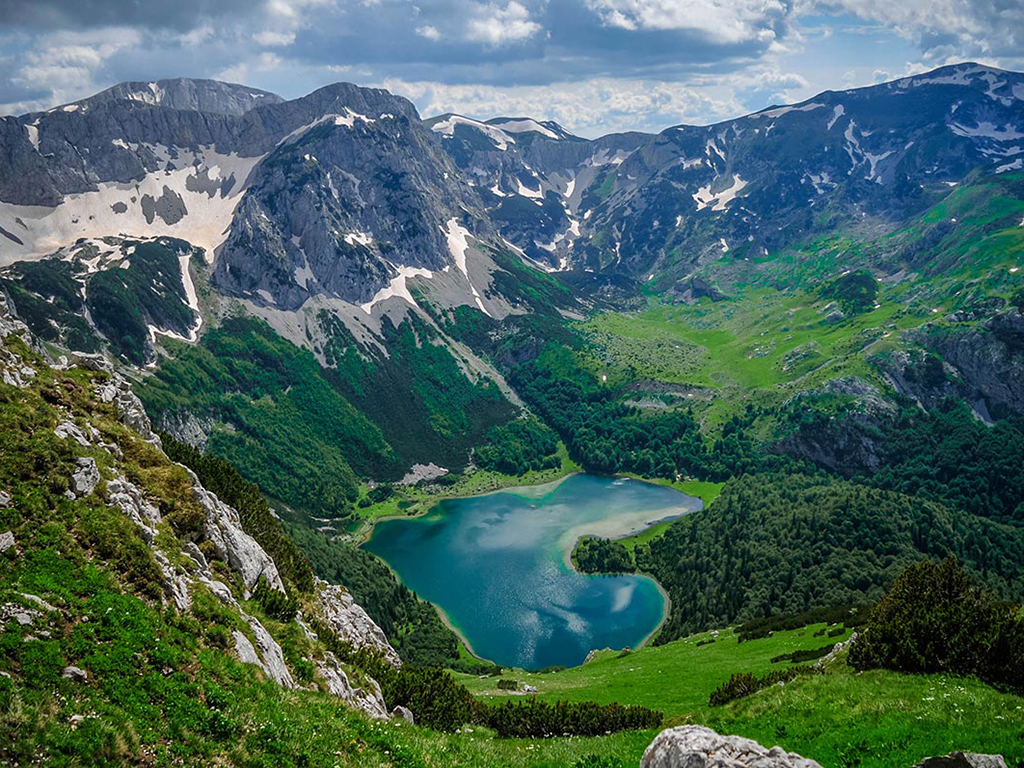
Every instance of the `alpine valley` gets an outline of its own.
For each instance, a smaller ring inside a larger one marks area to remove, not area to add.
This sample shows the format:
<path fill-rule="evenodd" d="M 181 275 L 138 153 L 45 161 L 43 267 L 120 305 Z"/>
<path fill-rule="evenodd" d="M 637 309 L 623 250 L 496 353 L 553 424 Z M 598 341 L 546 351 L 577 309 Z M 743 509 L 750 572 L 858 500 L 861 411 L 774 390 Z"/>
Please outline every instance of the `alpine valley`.
<path fill-rule="evenodd" d="M 466 766 L 691 767 L 909 768 L 930 756 L 979 752 L 937 766 L 1024 767 L 1024 118 L 1024 74 L 965 63 L 869 87 L 829 92 L 718 124 L 582 138 L 553 122 L 524 117 L 421 116 L 406 98 L 341 82 L 293 100 L 239 85 L 195 78 L 128 83 L 50 110 L 0 119 L 0 765 Z M 591 648 L 590 637 L 625 638 L 641 648 Z"/>

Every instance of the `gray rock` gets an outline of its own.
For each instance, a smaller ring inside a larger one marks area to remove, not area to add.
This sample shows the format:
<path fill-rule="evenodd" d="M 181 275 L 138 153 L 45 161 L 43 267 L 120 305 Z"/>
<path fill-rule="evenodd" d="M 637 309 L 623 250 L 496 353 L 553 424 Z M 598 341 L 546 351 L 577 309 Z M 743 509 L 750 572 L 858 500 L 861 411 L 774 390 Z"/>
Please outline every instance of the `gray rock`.
<path fill-rule="evenodd" d="M 243 613 L 242 615 L 252 630 L 256 641 L 256 645 L 262 660 L 262 668 L 267 677 L 283 687 L 295 689 L 296 685 L 289 671 L 280 646 L 258 620 Z"/>
<path fill-rule="evenodd" d="M 203 487 L 196 475 L 186 468 L 193 481 L 193 490 L 199 503 L 206 513 L 206 535 L 213 544 L 218 556 L 240 574 L 247 589 L 252 589 L 262 576 L 271 588 L 283 591 L 284 587 L 274 561 L 251 536 L 243 530 L 238 512 Z"/>
<path fill-rule="evenodd" d="M 117 475 L 107 483 L 106 488 L 109 502 L 118 508 L 140 527 L 140 533 L 145 541 L 152 545 L 157 535 L 157 526 L 162 518 L 157 507 L 146 500 L 144 493 L 139 487 L 122 476 Z"/>
<path fill-rule="evenodd" d="M 86 496 L 92 493 L 100 481 L 100 474 L 98 468 L 94 459 L 90 457 L 79 457 L 76 461 L 78 469 L 72 476 L 72 487 L 75 493 L 79 496 Z"/>
<path fill-rule="evenodd" d="M 235 649 L 241 663 L 253 664 L 262 668 L 262 663 L 253 645 L 246 635 L 238 630 L 234 630 L 233 635 L 235 642 Z"/>
<path fill-rule="evenodd" d="M 389 642 L 383 631 L 355 601 L 344 588 L 318 580 L 318 596 L 325 623 L 339 639 L 352 645 L 354 649 L 370 648 L 380 652 L 383 657 L 396 667 L 401 667 L 401 659 Z"/>
<path fill-rule="evenodd" d="M 8 493 L 4 491 L 0 491 L 0 508 L 6 508 L 10 506 L 12 501 L 12 496 Z"/>
<path fill-rule="evenodd" d="M 1003 756 L 975 753 L 953 752 L 947 755 L 927 758 L 915 766 L 915 768 L 1008 768 Z"/>
<path fill-rule="evenodd" d="M 237 630 L 233 632 L 236 653 L 243 663 L 252 664 L 260 668 L 269 679 L 286 688 L 295 688 L 296 684 L 291 676 L 283 657 L 283 653 L 280 647 L 259 621 L 243 612 L 242 616 L 248 624 L 256 641 L 255 647 L 244 633 Z"/>
<path fill-rule="evenodd" d="M 0 534 L 0 553 L 4 552 L 16 546 L 16 540 L 12 531 L 6 531 Z"/>
<path fill-rule="evenodd" d="M 645 752 L 639 768 L 822 768 L 817 762 L 786 751 L 779 747 L 766 748 L 754 741 L 736 736 L 723 736 L 705 727 L 696 725 L 685 725 L 663 731 L 654 739 Z"/>
<path fill-rule="evenodd" d="M 159 437 L 153 432 L 151 423 L 141 402 L 132 390 L 130 384 L 117 374 L 97 388 L 97 395 L 103 402 L 113 403 L 119 414 L 122 423 L 140 434 L 144 440 L 156 445 L 160 445 Z"/>
<path fill-rule="evenodd" d="M 328 651 L 324 658 L 316 663 L 317 673 L 331 694 L 341 699 L 351 706 L 362 711 L 372 718 L 382 720 L 388 718 L 388 712 L 379 685 L 371 678 L 367 678 L 364 687 L 353 687 L 349 678 L 334 655 Z"/>
<path fill-rule="evenodd" d="M 79 427 L 69 420 L 65 420 L 54 429 L 54 434 L 61 439 L 72 439 L 82 447 L 89 448 L 91 444 L 83 432 Z"/>
<path fill-rule="evenodd" d="M 66 666 L 63 670 L 61 676 L 66 679 L 76 682 L 81 682 L 83 683 L 88 681 L 88 675 L 86 671 L 76 666 Z"/>
<path fill-rule="evenodd" d="M 393 718 L 399 718 L 411 724 L 415 723 L 414 716 L 411 710 L 401 705 L 397 705 L 393 709 L 391 714 Z"/>
<path fill-rule="evenodd" d="M 44 610 L 50 612 L 58 612 L 57 608 L 48 602 L 36 595 L 27 593 L 20 593 L 21 598 L 33 603 Z"/>

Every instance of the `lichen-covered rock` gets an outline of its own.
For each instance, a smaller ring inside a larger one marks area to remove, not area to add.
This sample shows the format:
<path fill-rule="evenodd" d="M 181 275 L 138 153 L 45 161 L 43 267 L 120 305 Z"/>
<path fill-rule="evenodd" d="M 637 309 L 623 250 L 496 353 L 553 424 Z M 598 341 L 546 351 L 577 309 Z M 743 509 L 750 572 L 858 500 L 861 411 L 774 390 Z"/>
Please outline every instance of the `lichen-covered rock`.
<path fill-rule="evenodd" d="M 723 736 L 708 728 L 696 725 L 686 725 L 662 731 L 647 748 L 640 763 L 640 768 L 822 768 L 817 762 L 786 751 L 779 747 L 766 748 L 754 741 L 736 736 Z"/>
<path fill-rule="evenodd" d="M 318 580 L 317 591 L 325 623 L 339 639 L 350 644 L 356 649 L 370 648 L 377 651 L 390 663 L 396 667 L 401 667 L 401 659 L 389 642 L 384 632 L 354 600 L 344 588 Z"/>
<path fill-rule="evenodd" d="M 353 707 L 376 719 L 388 719 L 388 712 L 379 686 L 373 678 L 368 678 L 363 688 L 353 686 L 334 654 L 327 652 L 324 659 L 317 661 L 317 673 L 331 694 L 341 699 Z"/>
<path fill-rule="evenodd" d="M 0 491 L 0 508 L 6 508 L 10 506 L 12 501 L 12 496 L 8 493 L 4 491 Z"/>
<path fill-rule="evenodd" d="M 958 752 L 954 752 L 947 755 L 927 758 L 913 768 L 1008 768 L 1003 756 L 986 754 Z"/>
<path fill-rule="evenodd" d="M 0 534 L 0 554 L 16 546 L 16 540 L 12 531 L 6 531 Z"/>
<path fill-rule="evenodd" d="M 81 457 L 76 460 L 77 470 L 72 476 L 72 489 L 77 496 L 87 496 L 93 492 L 100 480 L 100 474 L 98 468 L 94 459 L 90 457 Z"/>

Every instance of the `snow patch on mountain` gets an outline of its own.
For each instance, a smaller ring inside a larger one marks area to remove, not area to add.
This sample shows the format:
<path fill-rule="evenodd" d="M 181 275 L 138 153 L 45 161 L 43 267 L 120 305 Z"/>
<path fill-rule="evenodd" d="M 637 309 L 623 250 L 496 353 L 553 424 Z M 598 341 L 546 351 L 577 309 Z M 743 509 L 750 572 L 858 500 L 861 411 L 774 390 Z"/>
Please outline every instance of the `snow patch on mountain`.
<path fill-rule="evenodd" d="M 791 112 L 807 112 L 826 107 L 828 105 L 821 103 L 814 102 L 798 106 L 786 106 L 765 111 L 756 114 L 755 117 L 760 117 L 775 118 L 780 117 Z"/>
<path fill-rule="evenodd" d="M 714 211 L 722 211 L 748 184 L 736 173 L 729 187 L 717 193 L 712 193 L 710 184 L 700 188 L 692 197 L 697 205 L 697 211 L 709 206 Z"/>
<path fill-rule="evenodd" d="M 834 108 L 832 116 L 829 121 L 827 125 L 827 129 L 831 130 L 834 125 L 838 120 L 845 112 L 845 107 L 842 105 L 838 105 Z"/>
<path fill-rule="evenodd" d="M 478 290 L 473 284 L 468 272 L 467 261 L 467 251 L 469 247 L 468 238 L 469 234 L 468 230 L 460 225 L 455 217 L 448 220 L 444 230 L 447 240 L 448 247 L 457 268 L 469 282 L 470 291 L 478 308 L 490 317 L 490 312 L 485 308 Z"/>
<path fill-rule="evenodd" d="M 395 267 L 397 273 L 390 281 L 388 285 L 378 291 L 371 300 L 360 305 L 360 309 L 367 314 L 372 314 L 372 309 L 378 304 L 392 298 L 401 298 L 414 307 L 418 306 L 408 287 L 407 282 L 409 278 L 418 277 L 432 278 L 434 273 L 429 269 L 401 266 Z"/>
<path fill-rule="evenodd" d="M 434 123 L 431 127 L 434 132 L 449 137 L 453 136 L 457 125 L 466 125 L 482 132 L 493 142 L 498 150 L 505 151 L 510 143 L 515 143 L 515 139 L 500 129 L 479 121 L 453 114 L 441 121 Z"/>
<path fill-rule="evenodd" d="M 494 121 L 490 124 L 499 126 L 502 131 L 513 133 L 525 133 L 534 132 L 551 139 L 559 139 L 560 137 L 554 132 L 533 119 L 526 118 L 522 119 L 500 120 Z"/>
<path fill-rule="evenodd" d="M 958 123 L 951 123 L 949 127 L 956 135 L 967 137 L 989 138 L 998 141 L 1009 141 L 1024 138 L 1024 133 L 1019 132 L 1008 123 L 1001 128 L 990 122 L 981 121 L 974 127 L 965 126 Z"/>
<path fill-rule="evenodd" d="M 0 203 L 0 227 L 17 234 L 23 244 L 5 243 L 0 266 L 20 259 L 41 257 L 82 238 L 100 238 L 111 235 L 144 238 L 163 236 L 178 237 L 205 249 L 208 257 L 225 239 L 236 207 L 241 198 L 249 172 L 261 158 L 219 154 L 207 147 L 192 156 L 193 165 L 149 173 L 140 181 L 128 183 L 108 182 L 97 184 L 98 190 L 67 195 L 61 204 L 54 207 Z M 179 165 L 188 162 L 187 153 L 179 154 Z"/>
<path fill-rule="evenodd" d="M 39 142 L 38 119 L 34 124 L 26 124 L 25 128 L 27 136 L 34 149 L 38 154 L 39 150 Z"/>

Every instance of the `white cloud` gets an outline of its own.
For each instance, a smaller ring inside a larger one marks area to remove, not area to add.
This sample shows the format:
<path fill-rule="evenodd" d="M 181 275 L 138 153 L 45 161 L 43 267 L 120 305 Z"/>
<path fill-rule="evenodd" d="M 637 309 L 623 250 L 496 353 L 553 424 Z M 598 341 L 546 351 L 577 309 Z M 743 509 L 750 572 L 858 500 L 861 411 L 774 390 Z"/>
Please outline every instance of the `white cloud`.
<path fill-rule="evenodd" d="M 493 46 L 499 46 L 523 41 L 532 37 L 541 31 L 541 25 L 532 20 L 526 7 L 516 0 L 512 0 L 503 7 L 495 3 L 476 6 L 476 17 L 469 20 L 466 27 L 466 40 L 482 43 Z"/>
<path fill-rule="evenodd" d="M 265 30 L 253 34 L 253 40 L 262 46 L 269 47 L 281 47 L 290 45 L 295 41 L 296 35 L 293 31 L 284 32 Z"/>
<path fill-rule="evenodd" d="M 429 25 L 425 25 L 416 28 L 416 34 L 427 39 L 434 41 L 441 39 L 441 35 L 439 31 L 436 27 Z"/>
<path fill-rule="evenodd" d="M 505 87 L 474 85 L 448 85 L 431 82 L 413 82 L 394 79 L 384 80 L 383 86 L 414 101 L 424 116 L 454 112 L 484 119 L 502 115 L 528 115 L 535 118 L 553 120 L 579 135 L 594 136 L 609 132 L 628 130 L 658 130 L 678 123 L 711 122 L 728 118 L 745 111 L 725 89 L 689 88 L 673 84 L 624 79 L 597 78 L 568 84 Z"/>
<path fill-rule="evenodd" d="M 586 4 L 606 25 L 632 31 L 641 30 L 693 30 L 718 43 L 736 43 L 754 41 L 771 42 L 775 35 L 773 25 L 788 14 L 788 10 L 781 0 L 586 0 Z"/>
<path fill-rule="evenodd" d="M 899 0 L 804 0 L 797 9 L 802 12 L 845 12 L 866 20 L 876 21 L 919 46 L 925 54 L 936 60 L 959 59 L 968 56 L 1002 53 L 1020 58 L 1024 45 L 1024 4 L 1018 0 Z"/>

